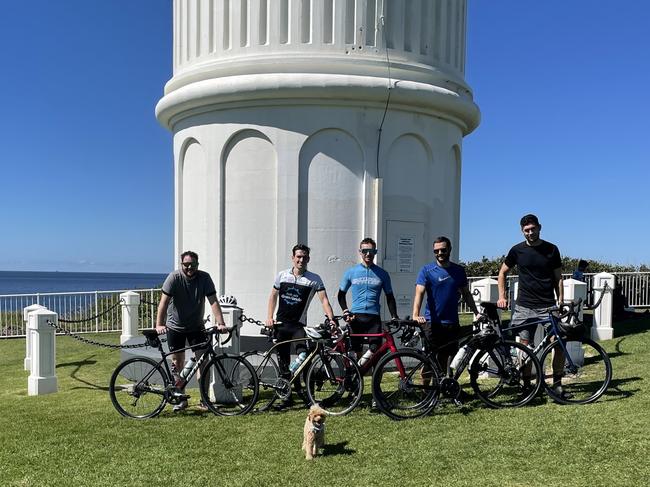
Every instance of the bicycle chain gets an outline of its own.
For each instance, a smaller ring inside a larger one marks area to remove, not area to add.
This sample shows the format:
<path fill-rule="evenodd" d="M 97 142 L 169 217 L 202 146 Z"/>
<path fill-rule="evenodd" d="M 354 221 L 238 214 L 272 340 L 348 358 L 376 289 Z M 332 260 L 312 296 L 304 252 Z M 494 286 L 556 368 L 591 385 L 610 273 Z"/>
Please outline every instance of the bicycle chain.
<path fill-rule="evenodd" d="M 64 328 L 49 320 L 47 320 L 47 324 L 52 327 L 58 332 L 77 340 L 83 343 L 100 347 L 112 349 L 131 349 L 147 347 L 147 343 L 128 345 L 118 345 L 87 339 Z M 166 342 L 166 339 L 160 338 L 160 342 Z"/>

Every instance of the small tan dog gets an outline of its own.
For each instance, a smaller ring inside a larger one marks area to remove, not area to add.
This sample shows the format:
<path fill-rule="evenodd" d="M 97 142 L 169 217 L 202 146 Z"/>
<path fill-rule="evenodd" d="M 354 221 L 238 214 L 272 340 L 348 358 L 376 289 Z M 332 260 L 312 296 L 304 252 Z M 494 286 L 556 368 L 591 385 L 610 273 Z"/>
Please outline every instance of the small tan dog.
<path fill-rule="evenodd" d="M 310 460 L 318 455 L 318 450 L 324 446 L 325 440 L 325 424 L 324 424 L 327 414 L 323 409 L 316 405 L 312 405 L 307 416 L 304 427 L 304 435 L 302 447 L 306 454 L 306 459 Z"/>

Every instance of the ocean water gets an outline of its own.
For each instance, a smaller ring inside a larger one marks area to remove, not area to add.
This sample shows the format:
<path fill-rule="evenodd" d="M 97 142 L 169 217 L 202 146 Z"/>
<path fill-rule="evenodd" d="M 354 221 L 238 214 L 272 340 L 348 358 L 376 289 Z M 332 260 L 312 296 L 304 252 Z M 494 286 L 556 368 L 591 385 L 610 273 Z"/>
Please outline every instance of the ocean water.
<path fill-rule="evenodd" d="M 0 271 L 0 295 L 63 292 L 90 291 L 107 291 L 156 288 L 160 287 L 166 278 L 166 274 L 118 273 L 65 272 L 36 272 Z"/>

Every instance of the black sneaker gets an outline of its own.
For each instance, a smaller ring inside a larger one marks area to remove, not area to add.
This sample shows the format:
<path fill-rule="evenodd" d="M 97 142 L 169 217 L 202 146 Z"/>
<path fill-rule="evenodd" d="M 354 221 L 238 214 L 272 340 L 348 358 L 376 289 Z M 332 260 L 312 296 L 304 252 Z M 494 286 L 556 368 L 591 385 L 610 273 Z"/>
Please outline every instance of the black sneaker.
<path fill-rule="evenodd" d="M 310 403 L 310 401 L 307 394 L 304 390 L 300 389 L 302 390 L 296 390 L 295 393 L 304 404 L 309 405 Z"/>
<path fill-rule="evenodd" d="M 291 396 L 288 398 L 283 400 L 279 403 L 275 405 L 274 404 L 274 409 L 278 411 L 281 411 L 289 408 L 293 406 L 294 402 L 292 397 Z"/>

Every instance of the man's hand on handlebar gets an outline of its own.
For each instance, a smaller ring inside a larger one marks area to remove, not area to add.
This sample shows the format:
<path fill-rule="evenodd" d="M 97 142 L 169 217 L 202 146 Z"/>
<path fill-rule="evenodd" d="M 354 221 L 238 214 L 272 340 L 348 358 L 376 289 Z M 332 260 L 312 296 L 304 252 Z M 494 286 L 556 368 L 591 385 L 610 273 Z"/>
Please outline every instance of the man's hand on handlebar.
<path fill-rule="evenodd" d="M 508 305 L 508 303 L 507 299 L 503 298 L 499 298 L 497 302 L 497 307 L 501 309 L 506 309 Z"/>
<path fill-rule="evenodd" d="M 275 321 L 272 319 L 267 319 L 265 322 L 265 326 L 268 328 L 273 328 L 275 324 Z"/>
<path fill-rule="evenodd" d="M 421 315 L 416 316 L 414 315 L 412 319 L 412 320 L 418 322 L 416 323 L 422 324 L 426 323 L 426 318 L 423 316 L 419 316 Z"/>

